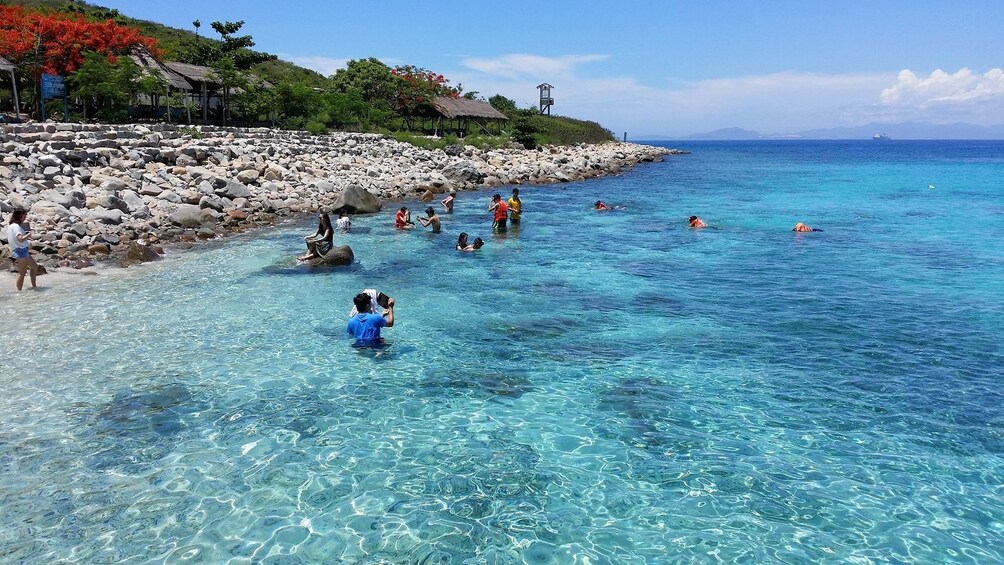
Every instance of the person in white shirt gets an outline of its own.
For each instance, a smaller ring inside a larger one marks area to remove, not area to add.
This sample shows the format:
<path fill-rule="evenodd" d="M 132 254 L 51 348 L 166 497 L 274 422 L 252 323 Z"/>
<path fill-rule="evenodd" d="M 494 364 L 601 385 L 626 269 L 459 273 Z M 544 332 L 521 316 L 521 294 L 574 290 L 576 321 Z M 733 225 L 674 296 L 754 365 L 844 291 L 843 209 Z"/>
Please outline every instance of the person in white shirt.
<path fill-rule="evenodd" d="M 336 222 L 336 226 L 339 230 L 344 232 L 348 232 L 351 226 L 351 221 L 347 214 L 343 211 L 339 212 L 339 216 Z"/>
<path fill-rule="evenodd" d="M 27 213 L 23 208 L 14 211 L 11 216 L 7 230 L 8 245 L 18 273 L 16 280 L 16 287 L 18 291 L 22 290 L 25 276 L 30 270 L 30 280 L 32 288 L 37 288 L 36 279 L 38 266 L 29 253 L 29 240 L 31 233 L 22 226 L 26 219 Z"/>

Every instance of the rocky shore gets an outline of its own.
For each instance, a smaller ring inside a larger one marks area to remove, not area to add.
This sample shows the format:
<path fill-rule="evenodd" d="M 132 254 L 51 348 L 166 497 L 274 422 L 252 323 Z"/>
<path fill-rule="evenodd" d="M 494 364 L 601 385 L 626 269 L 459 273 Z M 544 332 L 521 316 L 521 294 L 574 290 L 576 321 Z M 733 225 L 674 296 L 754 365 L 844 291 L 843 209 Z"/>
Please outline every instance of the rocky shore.
<path fill-rule="evenodd" d="M 638 163 L 656 161 L 677 151 L 637 144 L 615 143 L 561 147 L 482 149 L 466 146 L 449 146 L 444 150 L 426 150 L 376 134 L 344 133 L 316 136 L 307 133 L 255 128 L 186 127 L 161 124 L 120 126 L 69 124 L 3 125 L 0 134 L 0 206 L 5 222 L 12 208 L 27 208 L 33 236 L 31 247 L 36 260 L 46 268 L 86 267 L 98 260 L 126 264 L 157 259 L 164 244 L 204 240 L 272 224 L 287 216 L 320 210 L 328 211 L 345 204 L 345 198 L 365 190 L 381 201 L 431 197 L 452 190 L 475 190 L 498 185 L 567 182 L 615 174 Z M 0 260 L 10 253 L 3 245 Z"/>

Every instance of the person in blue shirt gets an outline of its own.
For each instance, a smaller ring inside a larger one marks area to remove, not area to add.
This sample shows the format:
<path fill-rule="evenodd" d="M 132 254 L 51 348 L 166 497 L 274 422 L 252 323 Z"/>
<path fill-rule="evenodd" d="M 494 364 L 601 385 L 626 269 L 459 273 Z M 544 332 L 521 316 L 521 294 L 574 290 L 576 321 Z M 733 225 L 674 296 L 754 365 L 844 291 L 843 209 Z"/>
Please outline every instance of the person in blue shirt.
<path fill-rule="evenodd" d="M 379 330 L 384 327 L 392 327 L 394 323 L 394 299 L 388 297 L 383 315 L 376 314 L 371 312 L 372 297 L 366 293 L 360 293 L 354 297 L 353 301 L 358 313 L 350 318 L 347 327 L 347 333 L 353 336 L 356 340 L 353 346 L 360 347 L 378 346 L 383 342 Z"/>

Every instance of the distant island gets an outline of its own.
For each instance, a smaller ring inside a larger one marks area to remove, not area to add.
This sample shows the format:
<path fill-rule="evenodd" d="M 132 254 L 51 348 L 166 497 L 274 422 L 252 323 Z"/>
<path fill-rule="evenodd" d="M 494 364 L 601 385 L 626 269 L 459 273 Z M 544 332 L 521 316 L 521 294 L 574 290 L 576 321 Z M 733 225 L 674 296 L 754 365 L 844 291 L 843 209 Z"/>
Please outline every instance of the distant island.
<path fill-rule="evenodd" d="M 657 140 L 716 140 L 723 141 L 791 139 L 834 140 L 875 139 L 878 131 L 883 137 L 878 139 L 912 140 L 935 139 L 1004 140 L 1004 125 L 983 126 L 963 122 L 948 124 L 936 124 L 924 122 L 916 122 L 892 124 L 872 122 L 864 125 L 806 130 L 790 133 L 781 133 L 765 134 L 753 130 L 736 127 L 725 128 L 679 137 L 655 135 L 639 136 L 638 139 Z"/>

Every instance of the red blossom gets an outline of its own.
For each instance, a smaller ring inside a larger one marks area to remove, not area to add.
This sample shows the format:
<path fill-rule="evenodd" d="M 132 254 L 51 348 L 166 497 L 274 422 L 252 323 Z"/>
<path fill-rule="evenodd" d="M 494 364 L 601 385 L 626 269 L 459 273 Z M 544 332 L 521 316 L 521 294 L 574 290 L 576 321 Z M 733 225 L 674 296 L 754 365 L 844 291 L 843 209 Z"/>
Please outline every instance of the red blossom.
<path fill-rule="evenodd" d="M 72 73 L 83 61 L 83 52 L 94 51 L 114 59 L 115 55 L 127 53 L 132 46 L 143 46 L 153 53 L 157 53 L 156 41 L 139 33 L 136 29 L 120 25 L 111 20 L 96 22 L 85 19 L 82 15 L 40 12 L 16 5 L 0 5 L 0 55 L 16 64 L 29 64 L 40 73 L 61 74 Z"/>

